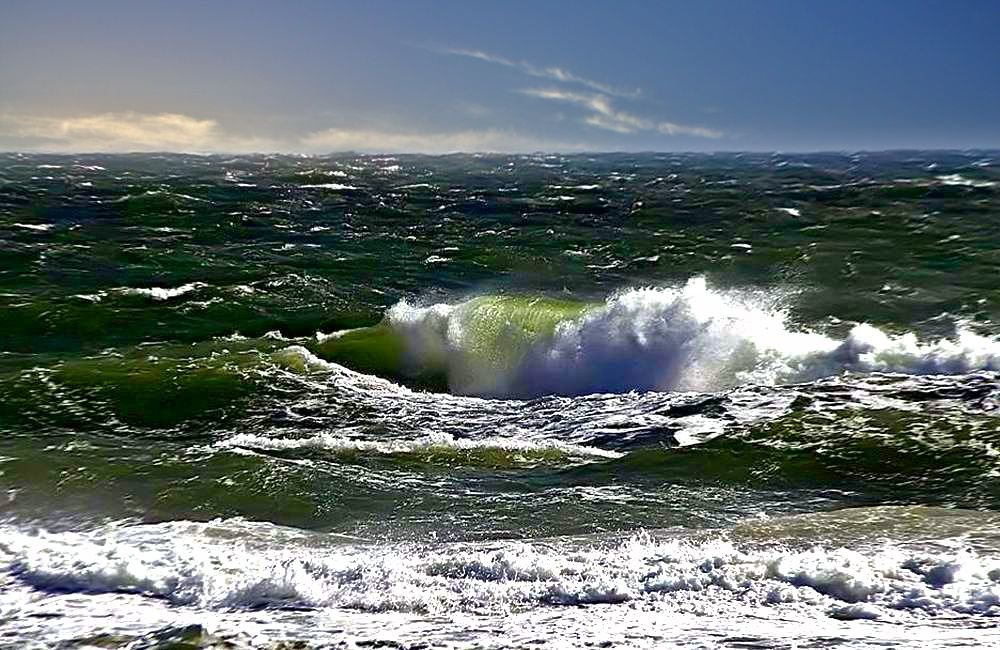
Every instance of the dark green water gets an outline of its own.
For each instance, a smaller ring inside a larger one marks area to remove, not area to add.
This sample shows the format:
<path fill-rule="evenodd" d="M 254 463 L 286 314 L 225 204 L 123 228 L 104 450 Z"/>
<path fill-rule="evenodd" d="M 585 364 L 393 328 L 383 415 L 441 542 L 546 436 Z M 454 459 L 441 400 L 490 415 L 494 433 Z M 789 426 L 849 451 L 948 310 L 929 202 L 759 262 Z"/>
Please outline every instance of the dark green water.
<path fill-rule="evenodd" d="M 462 647 L 494 643 L 473 630 L 502 609 L 528 618 L 497 636 L 497 647 L 521 644 L 520 628 L 549 639 L 560 624 L 584 637 L 630 625 L 637 605 L 676 625 L 671 643 L 743 648 L 723 631 L 749 624 L 760 647 L 782 647 L 778 638 L 825 639 L 860 647 L 909 641 L 876 622 L 925 627 L 948 644 L 976 646 L 1000 616 L 1000 546 L 991 530 L 1000 502 L 1000 153 L 935 151 L 849 154 L 225 157 L 169 155 L 73 156 L 0 155 L 0 557 L 0 617 L 12 648 L 36 637 L 43 646 L 105 633 L 160 644 L 152 630 L 194 623 L 232 636 L 221 615 L 264 638 L 352 643 L 398 627 L 400 643 L 428 638 Z M 707 626 L 684 617 L 735 606 L 748 608 Z M 111 623 L 91 620 L 75 609 L 101 606 L 119 612 Z M 799 622 L 779 633 L 746 621 L 759 618 Z M 598 604 L 608 609 L 569 614 L 562 604 Z M 625 645 L 657 645 L 664 629 Z M 339 621 L 324 636 L 315 619 Z"/>

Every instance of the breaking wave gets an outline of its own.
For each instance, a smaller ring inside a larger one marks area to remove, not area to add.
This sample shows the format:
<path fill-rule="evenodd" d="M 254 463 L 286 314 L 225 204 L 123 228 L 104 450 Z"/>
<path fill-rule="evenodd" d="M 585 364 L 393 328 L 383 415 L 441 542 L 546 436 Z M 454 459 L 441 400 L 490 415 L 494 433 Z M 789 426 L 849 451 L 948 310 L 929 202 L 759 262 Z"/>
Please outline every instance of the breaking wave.
<path fill-rule="evenodd" d="M 156 301 L 166 301 L 203 288 L 207 286 L 205 283 L 197 282 L 192 282 L 176 287 L 168 287 L 132 288 L 123 289 L 122 292 L 128 295 L 144 296 Z"/>
<path fill-rule="evenodd" d="M 419 306 L 403 301 L 391 308 L 379 326 L 318 337 L 317 351 L 322 357 L 364 372 L 448 390 L 457 394 L 499 397 L 526 397 L 638 391 L 720 391 L 747 384 L 771 385 L 804 382 L 844 373 L 959 374 L 1000 368 L 1000 340 L 960 327 L 953 338 L 921 341 L 915 333 L 893 334 L 864 323 L 856 324 L 843 339 L 793 328 L 785 311 L 767 294 L 715 290 L 697 277 L 680 287 L 632 289 L 615 294 L 602 304 L 505 296 L 485 296 L 458 303 Z"/>
<path fill-rule="evenodd" d="M 652 538 L 644 533 L 615 543 L 582 545 L 563 540 L 434 546 L 345 543 L 345 539 L 323 539 L 272 525 L 230 520 L 201 524 L 183 521 L 141 526 L 113 526 L 87 533 L 31 533 L 7 528 L 0 530 L 0 565 L 7 576 L 36 589 L 91 593 L 134 593 L 205 608 L 252 608 L 264 606 L 338 607 L 368 611 L 449 612 L 513 611 L 545 605 L 641 602 L 665 608 L 682 607 L 694 597 L 707 608 L 739 603 L 806 608 L 839 618 L 893 619 L 906 615 L 997 616 L 1000 612 L 1000 564 L 971 551 L 917 552 L 888 546 L 868 553 L 841 547 L 797 549 L 780 546 L 743 547 L 721 537 L 697 541 Z"/>
<path fill-rule="evenodd" d="M 272 451 L 307 450 L 324 452 L 343 457 L 374 455 L 456 462 L 480 462 L 494 464 L 528 464 L 564 461 L 568 459 L 615 459 L 623 457 L 622 453 L 590 446 L 572 444 L 553 439 L 531 440 L 515 437 L 492 437 L 477 439 L 465 439 L 439 432 L 411 440 L 369 440 L 352 438 L 342 435 L 327 433 L 301 438 L 281 438 L 243 433 L 224 440 L 219 446 L 226 448 Z"/>

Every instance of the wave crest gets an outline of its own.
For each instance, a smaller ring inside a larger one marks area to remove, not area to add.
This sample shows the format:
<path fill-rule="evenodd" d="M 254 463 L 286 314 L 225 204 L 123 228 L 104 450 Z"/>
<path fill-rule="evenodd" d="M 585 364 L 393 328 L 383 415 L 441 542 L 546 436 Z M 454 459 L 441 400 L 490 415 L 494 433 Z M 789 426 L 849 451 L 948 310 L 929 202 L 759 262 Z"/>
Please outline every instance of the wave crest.
<path fill-rule="evenodd" d="M 500 397 L 527 397 L 639 391 L 720 391 L 747 384 L 767 385 L 804 382 L 849 371 L 858 373 L 951 374 L 1000 369 L 1000 341 L 960 327 L 955 338 L 923 342 L 913 332 L 895 336 L 868 324 L 857 324 L 843 340 L 793 327 L 775 299 L 767 294 L 714 290 L 701 278 L 694 278 L 681 287 L 632 289 L 615 294 L 601 304 L 504 297 L 482 297 L 455 304 L 437 304 L 421 307 L 402 301 L 389 310 L 381 329 L 399 348 L 398 368 L 403 377 L 438 372 L 446 376 L 448 390 L 458 394 Z"/>

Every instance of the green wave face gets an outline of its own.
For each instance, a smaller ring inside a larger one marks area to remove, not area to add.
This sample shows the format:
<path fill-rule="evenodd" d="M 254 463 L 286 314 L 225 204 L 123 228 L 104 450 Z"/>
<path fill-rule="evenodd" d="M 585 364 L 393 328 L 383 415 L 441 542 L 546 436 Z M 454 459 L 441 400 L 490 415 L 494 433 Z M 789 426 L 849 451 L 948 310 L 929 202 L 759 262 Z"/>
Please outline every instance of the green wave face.
<path fill-rule="evenodd" d="M 345 331 L 311 345 L 312 351 L 324 359 L 367 374 L 372 374 L 418 388 L 440 391 L 489 393 L 489 382 L 515 367 L 531 346 L 552 335 L 559 323 L 578 318 L 598 304 L 542 297 L 486 295 L 452 306 L 415 307 L 393 308 L 378 325 Z"/>
<path fill-rule="evenodd" d="M 398 381 L 406 379 L 403 366 L 404 344 L 403 338 L 384 322 L 378 325 L 344 331 L 324 340 L 310 344 L 311 351 L 326 360 L 366 374 L 371 374 Z M 429 372 L 426 379 L 414 382 L 430 388 L 445 377 L 433 377 Z M 418 380 L 417 376 L 412 376 L 408 379 Z"/>
<path fill-rule="evenodd" d="M 223 421 L 237 413 L 239 403 L 255 396 L 260 388 L 256 374 L 270 358 L 265 354 L 279 346 L 278 342 L 257 339 L 238 342 L 215 341 L 191 346 L 161 345 L 123 352 L 114 349 L 91 357 L 66 360 L 0 374 L 0 389 L 6 398 L 0 401 L 0 425 L 17 429 L 24 421 L 65 429 L 90 431 L 120 427 L 167 428 L 179 425 L 202 426 Z"/>

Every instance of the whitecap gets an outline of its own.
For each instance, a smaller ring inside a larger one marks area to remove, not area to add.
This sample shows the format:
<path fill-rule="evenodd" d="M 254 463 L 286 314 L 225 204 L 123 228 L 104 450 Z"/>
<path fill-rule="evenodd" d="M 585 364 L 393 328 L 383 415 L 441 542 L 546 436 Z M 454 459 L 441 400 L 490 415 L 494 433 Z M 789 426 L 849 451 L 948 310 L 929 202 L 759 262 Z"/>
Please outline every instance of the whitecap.
<path fill-rule="evenodd" d="M 355 190 L 359 189 L 355 186 L 337 183 L 327 183 L 323 184 L 305 184 L 298 187 L 308 189 L 325 189 L 333 191 L 346 191 Z"/>
<path fill-rule="evenodd" d="M 998 182 L 988 181 L 983 181 L 965 178 L 959 174 L 952 174 L 948 175 L 942 175 L 936 177 L 942 184 L 952 186 L 963 186 L 975 188 L 986 188 L 998 186 Z"/>
<path fill-rule="evenodd" d="M 17 222 L 12 225 L 21 228 L 41 232 L 48 231 L 55 227 L 55 224 L 30 224 Z"/>
<path fill-rule="evenodd" d="M 343 453 L 365 452 L 382 455 L 394 455 L 431 453 L 438 449 L 445 449 L 463 452 L 489 451 L 493 450 L 515 454 L 541 454 L 553 452 L 568 456 L 613 459 L 623 457 L 622 453 L 589 446 L 565 443 L 560 440 L 494 436 L 482 438 L 459 438 L 447 433 L 440 432 L 409 440 L 380 440 L 360 439 L 332 433 L 327 433 L 301 438 L 278 438 L 253 434 L 238 434 L 218 443 L 221 448 L 234 447 L 270 450 L 313 449 Z"/>
<path fill-rule="evenodd" d="M 177 287 L 169 288 L 160 287 L 140 288 L 128 288 L 121 290 L 123 294 L 145 296 L 157 301 L 162 301 L 172 299 L 193 291 L 206 287 L 206 284 L 201 282 L 192 282 Z"/>

